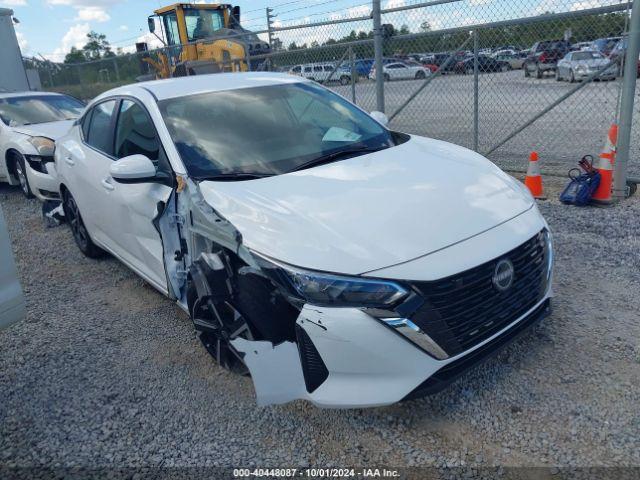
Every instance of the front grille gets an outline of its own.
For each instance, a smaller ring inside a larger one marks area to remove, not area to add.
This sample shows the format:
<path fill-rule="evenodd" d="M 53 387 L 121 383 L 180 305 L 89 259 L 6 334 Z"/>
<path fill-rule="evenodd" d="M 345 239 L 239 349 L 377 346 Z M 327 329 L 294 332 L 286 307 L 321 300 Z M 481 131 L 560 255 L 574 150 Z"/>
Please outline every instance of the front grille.
<path fill-rule="evenodd" d="M 413 286 L 425 297 L 425 304 L 412 316 L 412 321 L 416 324 L 451 356 L 457 355 L 485 340 L 516 320 L 537 304 L 543 297 L 547 288 L 547 276 L 548 254 L 546 244 L 546 231 L 543 231 L 513 250 L 493 260 L 474 268 L 456 275 L 432 282 L 413 282 Z M 514 277 L 512 285 L 505 291 L 500 291 L 494 286 L 493 279 L 497 263 L 504 259 L 510 260 L 514 268 Z"/>
<path fill-rule="evenodd" d="M 306 388 L 310 394 L 317 389 L 328 377 L 329 372 L 314 344 L 304 329 L 296 324 L 296 334 L 299 352 Z"/>
<path fill-rule="evenodd" d="M 549 315 L 551 311 L 551 304 L 549 298 L 515 326 L 496 338 L 486 343 L 472 352 L 448 364 L 430 377 L 403 399 L 406 400 L 436 393 L 442 390 L 466 372 L 480 364 L 499 352 L 505 347 L 522 335 L 531 327 Z"/>

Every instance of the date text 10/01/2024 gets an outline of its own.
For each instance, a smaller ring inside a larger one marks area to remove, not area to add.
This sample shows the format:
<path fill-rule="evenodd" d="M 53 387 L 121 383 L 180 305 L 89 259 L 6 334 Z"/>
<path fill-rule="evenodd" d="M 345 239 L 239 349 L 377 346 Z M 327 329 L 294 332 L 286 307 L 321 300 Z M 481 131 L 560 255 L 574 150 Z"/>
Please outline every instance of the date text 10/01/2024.
<path fill-rule="evenodd" d="M 327 478 L 393 478 L 399 476 L 399 472 L 393 469 L 365 468 L 358 469 L 350 468 L 307 468 L 303 469 L 289 468 L 265 468 L 243 469 L 233 469 L 233 476 L 237 478 L 248 477 L 284 477 Z"/>

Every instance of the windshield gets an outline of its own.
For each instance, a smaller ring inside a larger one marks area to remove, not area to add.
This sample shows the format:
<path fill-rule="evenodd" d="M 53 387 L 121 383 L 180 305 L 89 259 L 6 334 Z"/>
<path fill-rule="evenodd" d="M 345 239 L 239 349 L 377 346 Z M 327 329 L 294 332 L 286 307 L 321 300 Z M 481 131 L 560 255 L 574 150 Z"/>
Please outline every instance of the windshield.
<path fill-rule="evenodd" d="M 224 27 L 224 15 L 222 10 L 200 9 L 189 9 L 185 11 L 185 19 L 188 41 L 192 42 L 210 37 L 217 31 Z"/>
<path fill-rule="evenodd" d="M 578 61 L 595 59 L 602 58 L 604 57 L 600 54 L 595 52 L 574 52 L 572 59 Z"/>
<path fill-rule="evenodd" d="M 318 85 L 305 83 L 286 84 L 208 93 L 160 101 L 161 111 L 175 144 L 190 175 L 198 179 L 233 174 L 269 175 L 287 173 L 307 165 L 311 161 L 349 149 L 381 149 L 394 145 L 391 133 L 366 114 L 339 96 Z"/>
<path fill-rule="evenodd" d="M 63 95 L 47 96 L 42 95 L 38 96 L 25 96 L 0 99 L 0 118 L 7 126 L 20 126 L 64 120 L 70 120 L 78 118 L 84 109 L 84 104 L 75 98 Z"/>

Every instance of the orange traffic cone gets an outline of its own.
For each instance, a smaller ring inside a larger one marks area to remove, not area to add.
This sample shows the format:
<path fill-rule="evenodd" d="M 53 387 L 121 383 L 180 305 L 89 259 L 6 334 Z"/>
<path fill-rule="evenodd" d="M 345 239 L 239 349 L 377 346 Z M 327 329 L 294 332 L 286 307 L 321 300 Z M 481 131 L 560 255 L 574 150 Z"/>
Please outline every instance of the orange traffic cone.
<path fill-rule="evenodd" d="M 601 178 L 599 186 L 592 197 L 592 202 L 598 204 L 611 204 L 612 198 L 613 166 L 614 168 L 617 140 L 618 132 L 618 128 L 617 124 L 612 124 L 607 135 L 603 150 L 599 157 L 599 162 L 596 168 L 600 174 Z"/>
<path fill-rule="evenodd" d="M 538 162 L 538 153 L 533 150 L 530 155 L 528 168 L 524 183 L 528 187 L 535 199 L 546 199 L 543 189 L 543 183 Z"/>

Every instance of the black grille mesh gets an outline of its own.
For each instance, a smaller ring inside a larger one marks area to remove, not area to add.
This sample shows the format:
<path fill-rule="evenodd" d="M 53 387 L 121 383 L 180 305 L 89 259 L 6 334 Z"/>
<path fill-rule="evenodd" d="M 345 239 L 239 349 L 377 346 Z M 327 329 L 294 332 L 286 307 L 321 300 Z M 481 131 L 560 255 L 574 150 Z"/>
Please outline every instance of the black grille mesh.
<path fill-rule="evenodd" d="M 413 282 L 414 287 L 427 299 L 425 304 L 411 319 L 451 356 L 457 355 L 483 341 L 511 323 L 531 309 L 543 298 L 547 285 L 547 263 L 546 232 L 542 231 L 531 239 L 506 254 L 479 266 L 459 274 L 436 281 L 428 282 Z M 492 280 L 497 263 L 503 259 L 509 259 L 514 266 L 515 274 L 513 283 L 509 289 L 503 292 L 494 287 Z"/>
<path fill-rule="evenodd" d="M 312 341 L 304 329 L 296 325 L 296 336 L 306 388 L 309 393 L 315 391 L 327 378 L 329 373 L 324 363 Z"/>

